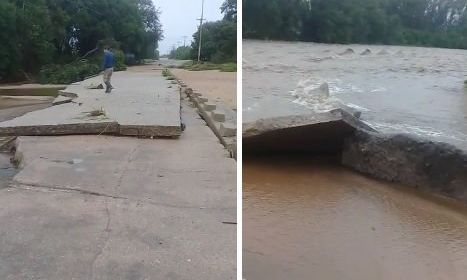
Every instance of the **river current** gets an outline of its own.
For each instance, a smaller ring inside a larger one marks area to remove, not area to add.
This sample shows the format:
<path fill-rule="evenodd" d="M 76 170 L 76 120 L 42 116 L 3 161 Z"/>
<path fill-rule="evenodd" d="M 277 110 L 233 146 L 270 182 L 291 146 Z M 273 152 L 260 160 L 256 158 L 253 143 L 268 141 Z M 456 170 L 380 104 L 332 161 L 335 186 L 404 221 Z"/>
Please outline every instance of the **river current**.
<path fill-rule="evenodd" d="M 265 117 L 307 113 L 311 110 L 328 110 L 334 101 L 341 102 L 362 112 L 362 119 L 373 127 L 382 132 L 415 134 L 436 141 L 447 142 L 467 149 L 467 89 L 463 82 L 467 79 L 467 50 L 456 50 L 415 47 L 364 45 L 337 45 L 306 43 L 272 42 L 244 40 L 243 45 L 243 118 L 245 122 Z M 329 96 L 324 96 L 319 87 L 326 83 L 329 90 Z"/>

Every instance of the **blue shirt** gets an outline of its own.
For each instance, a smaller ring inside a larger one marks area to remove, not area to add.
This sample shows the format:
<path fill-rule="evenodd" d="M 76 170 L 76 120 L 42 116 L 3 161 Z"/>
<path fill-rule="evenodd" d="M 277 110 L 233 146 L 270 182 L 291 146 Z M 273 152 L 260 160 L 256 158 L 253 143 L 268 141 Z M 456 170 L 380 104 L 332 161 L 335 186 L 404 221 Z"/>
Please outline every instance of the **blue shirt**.
<path fill-rule="evenodd" d="M 104 51 L 104 55 L 103 66 L 104 69 L 113 68 L 114 66 L 114 56 L 112 52 L 108 51 Z"/>

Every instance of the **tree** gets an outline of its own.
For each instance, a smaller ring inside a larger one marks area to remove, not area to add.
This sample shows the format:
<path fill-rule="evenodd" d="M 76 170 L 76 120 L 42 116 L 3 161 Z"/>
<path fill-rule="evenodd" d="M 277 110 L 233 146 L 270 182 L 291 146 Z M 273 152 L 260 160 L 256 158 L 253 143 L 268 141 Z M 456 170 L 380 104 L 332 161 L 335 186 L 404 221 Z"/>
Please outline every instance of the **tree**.
<path fill-rule="evenodd" d="M 0 45 L 0 81 L 10 76 L 10 77 L 20 69 L 20 53 L 18 47 L 17 49 L 18 44 L 16 34 L 17 34 L 16 23 L 16 7 L 11 3 L 1 1 L 0 4 L 0 42 L 2 42 Z"/>
<path fill-rule="evenodd" d="M 248 38 L 290 40 L 298 40 L 331 43 L 374 43 L 419 45 L 455 48 L 467 48 L 466 38 L 467 4 L 466 0 L 243 0 L 243 28 L 244 36 Z"/>
<path fill-rule="evenodd" d="M 168 57 L 171 59 L 183 60 L 187 60 L 191 59 L 191 54 L 192 48 L 188 46 L 180 46 L 180 47 L 172 49 Z"/>
<path fill-rule="evenodd" d="M 28 73 L 37 74 L 41 68 L 48 64 L 66 64 L 71 63 L 84 56 L 88 58 L 96 56 L 104 43 L 109 43 L 127 53 L 133 54 L 137 60 L 157 55 L 158 42 L 162 37 L 162 30 L 159 20 L 159 12 L 155 7 L 152 0 L 1 0 L 0 5 L 0 37 L 2 44 L 0 44 L 0 76 L 7 79 L 15 79 Z"/>
<path fill-rule="evenodd" d="M 237 1 L 235 0 L 225 0 L 221 7 L 221 11 L 224 15 L 224 19 L 226 20 L 233 21 L 237 22 Z"/>
<path fill-rule="evenodd" d="M 236 61 L 237 45 L 237 31 L 236 24 L 237 5 L 235 0 L 227 0 L 221 5 L 221 10 L 224 15 L 224 19 L 219 21 L 203 23 L 202 47 L 201 50 L 201 59 L 205 61 L 210 61 L 218 63 L 228 62 L 232 62 Z M 199 31 L 193 34 L 193 39 L 191 49 L 191 58 L 197 60 L 199 40 Z"/>

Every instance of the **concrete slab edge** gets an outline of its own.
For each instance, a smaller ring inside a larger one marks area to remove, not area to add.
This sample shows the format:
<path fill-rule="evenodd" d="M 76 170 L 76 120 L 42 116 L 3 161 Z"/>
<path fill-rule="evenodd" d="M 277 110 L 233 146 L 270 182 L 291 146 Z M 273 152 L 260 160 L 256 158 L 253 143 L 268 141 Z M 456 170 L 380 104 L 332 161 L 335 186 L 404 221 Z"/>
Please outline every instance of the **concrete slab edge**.
<path fill-rule="evenodd" d="M 163 138 L 167 137 L 174 138 L 178 138 L 181 134 L 181 127 L 176 126 L 152 126 L 130 125 L 121 125 L 116 122 L 103 122 L 99 123 L 81 123 L 73 124 L 51 125 L 30 126 L 0 127 L 0 135 L 7 136 L 51 136 L 74 135 L 99 135 L 104 134 L 130 136 L 135 136 L 145 138 Z"/>

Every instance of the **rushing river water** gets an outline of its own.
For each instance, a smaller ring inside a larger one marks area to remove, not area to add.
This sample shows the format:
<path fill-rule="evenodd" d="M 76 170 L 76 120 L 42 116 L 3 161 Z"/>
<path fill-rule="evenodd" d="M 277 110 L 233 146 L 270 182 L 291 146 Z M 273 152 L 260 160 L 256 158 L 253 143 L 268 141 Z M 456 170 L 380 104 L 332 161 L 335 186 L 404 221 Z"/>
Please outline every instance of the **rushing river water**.
<path fill-rule="evenodd" d="M 245 280 L 321 279 L 332 280 L 386 280 L 402 279 L 425 280 L 456 280 L 467 279 L 467 208 L 450 201 L 426 196 L 407 188 L 370 179 L 325 160 L 274 157 L 276 158 L 244 158 L 243 187 L 243 270 Z"/>
<path fill-rule="evenodd" d="M 311 109 L 318 110 L 328 110 L 330 101 L 339 101 L 362 111 L 362 119 L 380 131 L 389 132 L 405 132 L 420 135 L 436 141 L 448 142 L 467 149 L 467 90 L 463 81 L 467 79 L 467 51 L 429 48 L 390 46 L 344 45 L 253 41 L 245 40 L 243 44 L 243 120 L 249 121 L 265 117 L 305 113 Z M 330 98 L 323 98 L 318 88 L 324 83 L 328 83 Z"/>

